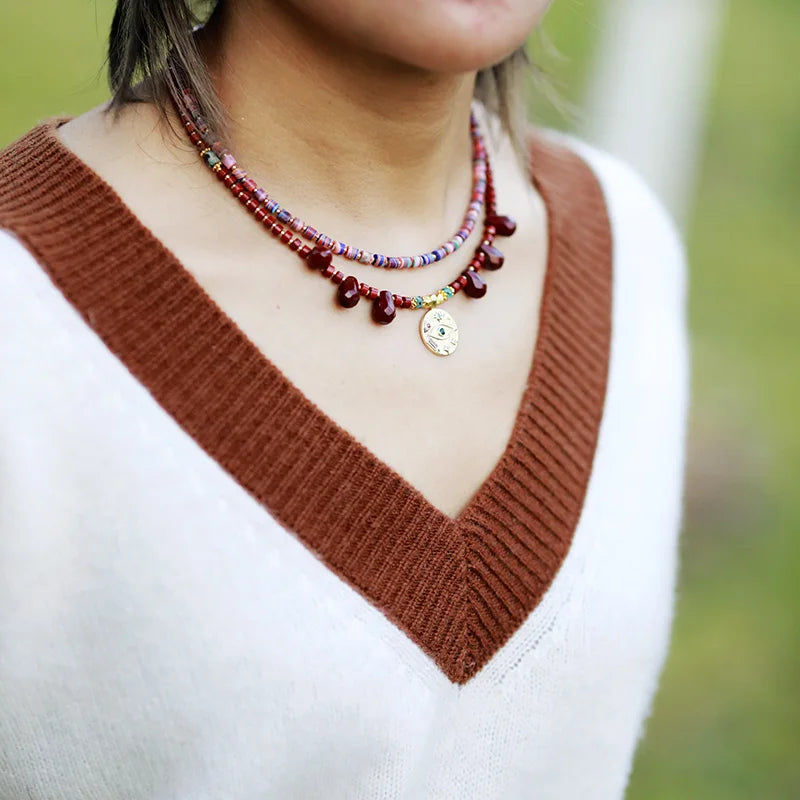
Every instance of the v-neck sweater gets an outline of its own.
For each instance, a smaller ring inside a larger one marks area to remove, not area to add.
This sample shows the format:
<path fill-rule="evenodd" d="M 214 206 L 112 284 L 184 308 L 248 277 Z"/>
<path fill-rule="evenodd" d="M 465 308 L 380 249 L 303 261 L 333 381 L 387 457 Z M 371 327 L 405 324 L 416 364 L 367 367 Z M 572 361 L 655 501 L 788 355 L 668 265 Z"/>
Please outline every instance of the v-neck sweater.
<path fill-rule="evenodd" d="M 0 653 L 0 702 L 12 711 L 0 726 L 0 797 L 98 797 L 277 798 L 620 797 L 663 664 L 672 617 L 687 388 L 682 248 L 668 217 L 641 181 L 620 163 L 573 139 L 536 134 L 530 141 L 530 175 L 548 210 L 548 258 L 533 361 L 507 446 L 495 467 L 457 518 L 450 518 L 302 393 L 254 344 L 105 182 L 60 143 L 53 122 L 38 127 L 2 153 L 0 173 L 0 424 Z"/>

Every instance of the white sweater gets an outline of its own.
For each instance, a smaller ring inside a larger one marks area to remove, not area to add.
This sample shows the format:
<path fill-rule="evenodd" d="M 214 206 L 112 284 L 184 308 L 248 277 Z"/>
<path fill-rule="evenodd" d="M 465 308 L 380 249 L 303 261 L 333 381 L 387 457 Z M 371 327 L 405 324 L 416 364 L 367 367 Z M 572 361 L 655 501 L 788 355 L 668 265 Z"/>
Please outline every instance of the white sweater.
<path fill-rule="evenodd" d="M 622 798 L 667 652 L 674 603 L 687 393 L 684 255 L 677 233 L 650 191 L 620 162 L 572 139 L 568 141 L 591 164 L 606 197 L 613 239 L 612 319 L 608 381 L 590 479 L 569 548 L 535 606 L 469 679 L 454 680 L 420 642 L 334 569 L 203 449 L 108 347 L 63 293 L 16 235 L 0 231 L 0 800 L 203 799 L 418 800 L 454 798 L 563 800 Z"/>

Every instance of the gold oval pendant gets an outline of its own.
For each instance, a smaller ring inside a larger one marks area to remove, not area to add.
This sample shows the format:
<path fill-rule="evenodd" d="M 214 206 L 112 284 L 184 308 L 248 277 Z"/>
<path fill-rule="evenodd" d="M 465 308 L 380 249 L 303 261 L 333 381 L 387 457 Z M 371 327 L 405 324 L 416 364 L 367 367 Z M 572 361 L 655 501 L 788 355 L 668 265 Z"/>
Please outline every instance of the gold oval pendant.
<path fill-rule="evenodd" d="M 428 350 L 437 355 L 444 356 L 452 354 L 457 348 L 459 337 L 458 328 L 454 319 L 448 312 L 435 306 L 421 317 L 419 329 L 422 340 Z"/>

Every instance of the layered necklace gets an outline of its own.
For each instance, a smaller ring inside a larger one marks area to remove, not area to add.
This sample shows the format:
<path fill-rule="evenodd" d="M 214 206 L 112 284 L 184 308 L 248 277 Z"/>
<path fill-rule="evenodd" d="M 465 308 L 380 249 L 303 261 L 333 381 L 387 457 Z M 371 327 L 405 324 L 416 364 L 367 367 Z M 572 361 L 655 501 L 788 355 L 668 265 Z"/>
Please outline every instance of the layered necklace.
<path fill-rule="evenodd" d="M 460 338 L 456 321 L 441 305 L 461 291 L 471 298 L 482 298 L 488 290 L 481 271 L 499 269 L 504 264 L 504 255 L 494 245 L 495 238 L 511 236 L 517 230 L 513 218 L 497 213 L 492 175 L 484 142 L 474 111 L 469 119 L 472 144 L 472 186 L 470 200 L 460 227 L 449 239 L 431 251 L 411 256 L 390 256 L 365 250 L 335 239 L 307 224 L 282 205 L 248 175 L 234 156 L 209 127 L 195 98 L 188 88 L 183 87 L 172 97 L 185 132 L 206 165 L 264 229 L 303 260 L 310 269 L 336 284 L 336 298 L 341 308 L 349 309 L 357 305 L 361 298 L 371 303 L 371 317 L 374 323 L 384 325 L 394 321 L 398 309 L 426 310 L 419 323 L 419 335 L 427 349 L 436 355 L 447 356 L 455 351 Z M 450 283 L 427 295 L 406 296 L 362 282 L 352 275 L 346 275 L 333 263 L 336 257 L 383 269 L 409 269 L 423 267 L 443 260 L 461 248 L 470 236 L 483 213 L 483 226 L 481 239 L 468 266 Z"/>

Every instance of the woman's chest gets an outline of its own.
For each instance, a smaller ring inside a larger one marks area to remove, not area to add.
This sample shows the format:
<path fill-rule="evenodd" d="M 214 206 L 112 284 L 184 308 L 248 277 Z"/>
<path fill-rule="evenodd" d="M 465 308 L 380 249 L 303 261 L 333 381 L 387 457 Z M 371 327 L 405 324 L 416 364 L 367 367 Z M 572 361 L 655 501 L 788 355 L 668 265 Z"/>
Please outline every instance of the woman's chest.
<path fill-rule="evenodd" d="M 647 402 L 652 387 L 636 384 L 637 365 L 623 357 L 613 379 L 589 487 L 573 542 L 548 591 L 501 648 L 464 684 L 453 683 L 411 635 L 286 528 L 222 468 L 87 331 L 75 336 L 53 327 L 66 308 L 41 304 L 24 323 L 31 336 L 26 363 L 7 364 L 16 392 L 3 395 L 2 439 L 8 458 L 2 514 L 0 637 L 4 722 L 0 730 L 7 791 L 46 797 L 53 784 L 66 796 L 112 793 L 133 796 L 375 797 L 525 796 L 531 781 L 557 783 L 561 796 L 615 796 L 664 655 L 671 612 L 678 505 L 673 445 L 680 415 Z M 403 570 L 410 551 L 389 562 L 369 548 L 362 554 L 368 576 L 395 568 L 394 591 L 414 604 L 424 600 Z M 520 545 L 508 540 L 495 567 L 513 576 Z M 304 495 L 298 522 L 328 500 L 323 491 Z M 437 609 L 458 602 L 442 574 Z M 423 521 L 415 542 L 419 550 L 436 528 Z M 398 526 L 388 529 L 388 541 L 410 542 Z M 289 472 L 288 490 L 303 485 L 304 474 Z M 475 601 L 476 620 L 487 620 L 488 609 Z M 532 497 L 524 484 L 516 490 L 524 505 Z M 458 552 L 441 557 L 444 566 L 463 557 Z M 457 624 L 441 638 L 463 636 Z M 333 540 L 346 530 L 327 530 Z M 520 589 L 508 578 L 507 592 Z"/>

